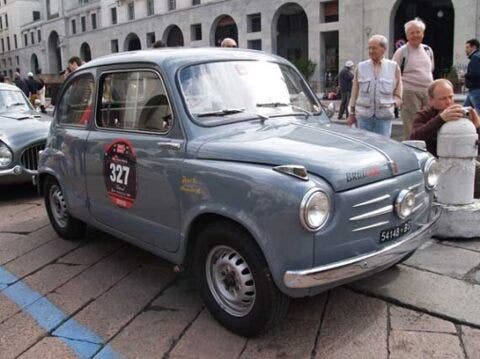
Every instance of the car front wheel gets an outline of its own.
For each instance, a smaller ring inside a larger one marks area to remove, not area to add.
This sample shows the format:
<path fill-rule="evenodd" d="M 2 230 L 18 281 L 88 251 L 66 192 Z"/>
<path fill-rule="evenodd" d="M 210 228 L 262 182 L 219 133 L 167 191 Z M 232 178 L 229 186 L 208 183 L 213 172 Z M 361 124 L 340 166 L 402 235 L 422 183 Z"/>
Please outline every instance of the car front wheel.
<path fill-rule="evenodd" d="M 50 221 L 55 230 L 62 238 L 70 240 L 79 238 L 84 235 L 86 226 L 85 223 L 71 216 L 68 211 L 63 191 L 57 181 L 52 178 L 47 178 L 44 185 L 45 204 Z"/>
<path fill-rule="evenodd" d="M 215 318 L 228 329 L 238 334 L 249 337 L 257 336 L 277 323 L 287 313 L 289 302 L 289 298 L 279 291 L 273 281 L 269 269 L 261 252 L 250 236 L 238 227 L 227 223 L 219 223 L 210 226 L 201 233 L 196 243 L 194 262 L 194 268 L 201 294 L 207 307 Z"/>

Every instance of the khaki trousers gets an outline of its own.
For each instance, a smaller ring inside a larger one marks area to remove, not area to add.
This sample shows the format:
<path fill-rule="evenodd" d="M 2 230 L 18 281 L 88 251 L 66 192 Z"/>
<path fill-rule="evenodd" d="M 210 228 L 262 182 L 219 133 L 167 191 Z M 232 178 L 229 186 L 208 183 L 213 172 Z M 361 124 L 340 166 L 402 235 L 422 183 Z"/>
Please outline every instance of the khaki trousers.
<path fill-rule="evenodd" d="M 401 113 L 401 117 L 403 122 L 403 139 L 408 140 L 410 136 L 412 129 L 413 118 L 416 112 L 428 105 L 428 96 L 427 91 L 419 91 L 403 90 L 402 99 Z"/>

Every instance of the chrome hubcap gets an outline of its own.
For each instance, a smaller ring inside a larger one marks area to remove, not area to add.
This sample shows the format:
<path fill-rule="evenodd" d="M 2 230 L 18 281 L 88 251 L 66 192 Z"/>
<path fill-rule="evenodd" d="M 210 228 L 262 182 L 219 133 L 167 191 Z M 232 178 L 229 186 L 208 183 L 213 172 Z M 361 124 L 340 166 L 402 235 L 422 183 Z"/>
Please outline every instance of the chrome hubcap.
<path fill-rule="evenodd" d="M 50 186 L 49 197 L 51 211 L 55 221 L 61 228 L 65 228 L 67 224 L 68 216 L 66 204 L 61 190 L 57 184 Z"/>
<path fill-rule="evenodd" d="M 238 317 L 242 317 L 248 314 L 254 305 L 256 292 L 254 279 L 251 271 L 247 263 L 239 253 L 227 246 L 217 246 L 212 248 L 207 257 L 206 264 L 206 273 L 208 285 L 211 292 L 218 304 L 227 312 L 231 315 Z"/>

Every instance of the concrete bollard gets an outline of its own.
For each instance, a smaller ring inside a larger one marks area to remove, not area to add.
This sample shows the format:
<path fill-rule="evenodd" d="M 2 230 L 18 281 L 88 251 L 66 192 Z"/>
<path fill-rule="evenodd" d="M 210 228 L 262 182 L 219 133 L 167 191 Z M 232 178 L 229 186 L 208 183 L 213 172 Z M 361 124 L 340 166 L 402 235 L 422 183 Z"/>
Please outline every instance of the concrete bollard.
<path fill-rule="evenodd" d="M 462 119 L 457 121 L 451 121 L 444 124 L 438 132 L 437 143 L 437 154 L 439 158 L 440 175 L 436 195 L 437 202 L 442 209 L 442 214 L 437 225 L 437 236 L 443 238 L 467 238 L 480 237 L 480 201 L 474 199 L 474 188 L 476 157 L 478 153 L 478 147 L 477 143 L 478 137 L 475 127 L 469 119 Z"/>
<path fill-rule="evenodd" d="M 475 163 L 478 150 L 476 143 L 478 138 L 475 127 L 471 121 L 467 119 L 463 119 L 456 121 L 451 121 L 444 124 L 438 132 L 437 143 L 437 152 L 441 175 L 439 179 L 438 189 L 436 194 L 438 202 L 446 204 L 459 205 L 473 203 L 475 171 Z"/>

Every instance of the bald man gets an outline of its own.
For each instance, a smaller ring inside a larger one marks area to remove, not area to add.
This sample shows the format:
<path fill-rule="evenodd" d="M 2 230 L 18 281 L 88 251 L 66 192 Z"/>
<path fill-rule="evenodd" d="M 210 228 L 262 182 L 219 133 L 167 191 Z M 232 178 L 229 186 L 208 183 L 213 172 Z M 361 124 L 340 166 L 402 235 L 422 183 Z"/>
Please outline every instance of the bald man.
<path fill-rule="evenodd" d="M 225 38 L 221 43 L 221 47 L 234 48 L 238 47 L 237 46 L 237 44 L 235 40 L 231 38 Z"/>
<path fill-rule="evenodd" d="M 432 82 L 428 89 L 429 107 L 419 111 L 414 116 L 412 126 L 412 132 L 409 139 L 416 140 L 422 140 L 426 142 L 427 150 L 436 156 L 437 135 L 442 125 L 449 121 L 455 121 L 465 117 L 462 106 L 454 103 L 454 97 L 453 86 L 451 82 L 445 79 L 439 79 Z M 468 116 L 477 129 L 477 133 L 480 133 L 480 119 L 475 109 L 471 108 Z"/>

